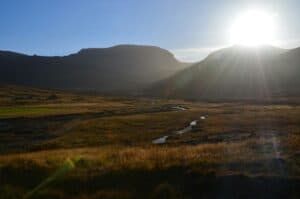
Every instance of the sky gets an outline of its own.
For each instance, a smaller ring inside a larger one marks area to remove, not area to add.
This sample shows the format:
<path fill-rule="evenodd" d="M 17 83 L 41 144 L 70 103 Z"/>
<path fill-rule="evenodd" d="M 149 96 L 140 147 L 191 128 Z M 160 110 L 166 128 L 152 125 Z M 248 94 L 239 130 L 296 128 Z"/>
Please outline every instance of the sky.
<path fill-rule="evenodd" d="M 65 55 L 79 51 L 81 48 L 96 47 L 102 48 L 120 44 L 130 44 L 153 45 L 170 50 L 181 61 L 197 61 L 202 59 L 214 50 L 230 45 L 229 30 L 235 18 L 248 10 L 259 9 L 274 14 L 276 22 L 276 40 L 273 44 L 283 48 L 292 48 L 300 46 L 300 0 L 294 0 L 176 0 L 76 0 L 0 0 L 0 49 L 14 51 L 32 55 Z"/>

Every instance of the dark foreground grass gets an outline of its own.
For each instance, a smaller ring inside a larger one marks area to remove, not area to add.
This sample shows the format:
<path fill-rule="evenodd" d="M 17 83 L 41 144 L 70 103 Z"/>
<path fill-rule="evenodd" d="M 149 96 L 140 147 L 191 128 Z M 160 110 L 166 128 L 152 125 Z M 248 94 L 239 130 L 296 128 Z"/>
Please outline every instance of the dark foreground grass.
<path fill-rule="evenodd" d="M 209 173 L 205 174 L 193 171 L 189 171 L 189 168 L 179 167 L 151 171 L 147 170 L 129 170 L 110 173 L 99 174 L 95 174 L 89 177 L 65 177 L 59 179 L 33 194 L 28 194 L 33 186 L 27 188 L 8 185 L 2 187 L 2 198 L 22 198 L 24 193 L 31 198 L 76 198 L 80 199 L 85 198 L 174 198 L 299 198 L 299 194 L 300 180 L 293 178 L 285 178 L 278 176 L 273 176 L 251 177 L 243 175 L 235 175 L 217 176 L 213 173 Z"/>

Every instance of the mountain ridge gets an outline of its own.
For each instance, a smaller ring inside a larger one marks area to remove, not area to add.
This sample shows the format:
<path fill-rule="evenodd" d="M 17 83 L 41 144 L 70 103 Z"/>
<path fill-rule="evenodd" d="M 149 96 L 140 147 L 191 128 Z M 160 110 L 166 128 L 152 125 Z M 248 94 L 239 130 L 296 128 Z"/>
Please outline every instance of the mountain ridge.
<path fill-rule="evenodd" d="M 297 77 L 300 73 L 300 60 L 297 56 L 291 55 L 291 58 L 283 58 L 290 56 L 289 52 L 293 51 L 273 47 L 268 49 L 242 48 L 234 46 L 216 51 L 207 56 L 204 60 L 200 61 L 164 80 L 154 85 L 147 93 L 152 93 L 156 96 L 161 96 L 175 98 L 199 100 L 206 99 L 212 100 L 219 99 L 256 99 L 269 98 L 281 96 L 300 95 L 299 88 L 300 82 Z M 292 65 L 290 60 L 295 60 Z"/>
<path fill-rule="evenodd" d="M 107 48 L 90 48 L 82 49 L 75 53 L 64 56 L 50 56 L 28 55 L 6 51 L 0 51 L 0 64 L 1 70 L 0 79 L 0 83 L 12 84 L 37 87 L 58 89 L 93 90 L 103 92 L 134 90 L 138 90 L 147 86 L 154 82 L 165 78 L 184 68 L 188 64 L 178 61 L 172 54 L 166 50 L 158 47 L 150 46 L 128 45 L 118 45 Z"/>

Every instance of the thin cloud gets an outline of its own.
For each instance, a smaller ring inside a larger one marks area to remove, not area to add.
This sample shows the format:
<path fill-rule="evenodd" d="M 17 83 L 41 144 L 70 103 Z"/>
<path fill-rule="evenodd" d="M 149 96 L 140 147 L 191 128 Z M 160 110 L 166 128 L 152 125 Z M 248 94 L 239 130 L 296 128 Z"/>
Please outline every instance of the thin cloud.
<path fill-rule="evenodd" d="M 194 48 L 188 48 L 176 49 L 172 49 L 170 50 L 175 56 L 178 60 L 186 62 L 195 62 L 200 61 L 203 59 L 212 52 L 219 49 L 226 47 L 224 46 L 214 46 L 216 47 L 212 47 Z"/>

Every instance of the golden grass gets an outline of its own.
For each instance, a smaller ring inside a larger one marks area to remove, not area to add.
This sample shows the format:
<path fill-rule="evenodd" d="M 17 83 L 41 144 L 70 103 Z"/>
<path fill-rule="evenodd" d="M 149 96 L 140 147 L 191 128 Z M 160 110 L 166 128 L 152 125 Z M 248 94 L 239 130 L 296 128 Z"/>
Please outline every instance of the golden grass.
<path fill-rule="evenodd" d="M 117 98 L 75 94 L 35 89 L 7 87 L 0 88 L 0 118 L 2 110 L 2 117 L 31 117 L 23 120 L 12 120 L 13 131 L 1 134 L 2 141 L 0 160 L 0 173 L 8 176 L 11 184 L 2 182 L 0 190 L 8 194 L 16 192 L 22 194 L 28 191 L 27 182 L 31 183 L 30 188 L 35 186 L 62 166 L 67 161 L 75 168 L 66 175 L 66 181 L 76 187 L 77 181 L 84 185 L 86 181 L 90 183 L 100 183 L 101 190 L 79 194 L 77 198 L 101 197 L 108 198 L 129 197 L 135 190 L 117 189 L 109 183 L 121 182 L 126 185 L 128 179 L 124 178 L 122 172 L 129 176 L 134 175 L 138 180 L 138 184 L 143 181 L 144 174 L 148 175 L 157 174 L 157 190 L 173 190 L 172 185 L 158 179 L 165 174 L 177 178 L 177 170 L 171 170 L 177 168 L 185 174 L 194 171 L 203 174 L 212 172 L 218 175 L 237 173 L 249 175 L 286 175 L 294 177 L 300 176 L 299 162 L 300 136 L 300 107 L 288 105 L 260 105 L 236 103 L 202 103 L 171 100 Z M 170 137 L 165 146 L 157 146 L 152 144 L 152 140 L 163 135 L 167 135 L 188 125 L 193 120 L 199 119 L 202 115 L 206 116 L 199 129 L 194 132 Z M 49 198 L 52 193 L 53 198 L 71 198 L 64 191 L 71 188 L 63 185 L 59 189 L 51 186 L 44 194 Z M 179 103 L 190 109 L 183 111 L 174 111 L 163 109 Z M 221 139 L 215 140 L 209 138 L 234 137 L 239 134 L 247 134 L 252 135 L 242 139 L 232 140 Z M 39 117 L 58 114 L 57 121 Z M 64 114 L 77 113 L 76 117 L 64 120 Z M 100 179 L 107 179 L 107 187 L 102 187 Z M 14 143 L 20 153 L 16 154 L 11 148 Z M 48 100 L 49 96 L 55 94 L 58 98 L 54 100 Z M 38 152 L 28 152 L 24 150 L 36 150 Z M 133 188 L 136 184 L 129 180 Z M 36 138 L 47 138 L 36 141 Z"/>
<path fill-rule="evenodd" d="M 211 165 L 226 164 L 236 162 L 240 164 L 244 164 L 271 158 L 275 157 L 275 153 L 266 154 L 258 151 L 252 146 L 267 144 L 265 143 L 252 140 L 247 142 L 233 143 L 203 144 L 194 146 L 162 147 L 155 146 L 147 147 L 109 147 L 87 148 L 52 150 L 28 153 L 5 155 L 0 156 L 0 165 L 16 168 L 22 168 L 29 161 L 37 166 L 45 169 L 58 167 L 68 158 L 72 158 L 81 157 L 81 160 L 85 162 L 89 169 L 119 170 L 126 169 L 144 169 L 149 170 L 166 168 L 180 166 L 207 165 L 205 169 L 209 169 Z"/>

